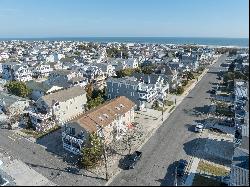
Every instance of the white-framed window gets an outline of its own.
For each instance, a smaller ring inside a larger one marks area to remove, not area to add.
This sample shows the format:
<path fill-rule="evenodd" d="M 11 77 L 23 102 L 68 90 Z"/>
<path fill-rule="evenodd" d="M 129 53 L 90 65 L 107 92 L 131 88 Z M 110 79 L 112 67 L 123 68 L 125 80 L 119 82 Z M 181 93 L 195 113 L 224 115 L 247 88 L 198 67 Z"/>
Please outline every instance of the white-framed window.
<path fill-rule="evenodd" d="M 108 99 L 111 99 L 111 94 L 108 94 Z"/>

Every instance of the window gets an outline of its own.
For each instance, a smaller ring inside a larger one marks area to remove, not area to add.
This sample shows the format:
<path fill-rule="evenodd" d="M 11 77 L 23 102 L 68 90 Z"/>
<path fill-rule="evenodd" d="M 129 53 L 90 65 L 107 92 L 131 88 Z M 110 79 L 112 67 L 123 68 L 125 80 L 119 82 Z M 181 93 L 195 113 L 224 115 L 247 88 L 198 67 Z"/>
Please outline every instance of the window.
<path fill-rule="evenodd" d="M 111 99 L 111 94 L 108 94 L 108 99 Z"/>
<path fill-rule="evenodd" d="M 117 93 L 119 93 L 119 89 L 117 89 Z"/>

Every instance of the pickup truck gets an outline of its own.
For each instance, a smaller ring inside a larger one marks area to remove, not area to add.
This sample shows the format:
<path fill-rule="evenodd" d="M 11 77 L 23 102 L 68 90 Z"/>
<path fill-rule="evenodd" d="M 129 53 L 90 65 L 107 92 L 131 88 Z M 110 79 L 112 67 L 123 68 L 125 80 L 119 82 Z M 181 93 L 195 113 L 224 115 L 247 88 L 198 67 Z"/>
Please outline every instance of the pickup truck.
<path fill-rule="evenodd" d="M 129 170 L 130 169 L 134 169 L 134 168 L 136 164 L 140 159 L 142 155 L 142 152 L 138 151 L 136 151 L 132 154 L 129 154 L 124 157 L 122 165 L 123 169 Z"/>

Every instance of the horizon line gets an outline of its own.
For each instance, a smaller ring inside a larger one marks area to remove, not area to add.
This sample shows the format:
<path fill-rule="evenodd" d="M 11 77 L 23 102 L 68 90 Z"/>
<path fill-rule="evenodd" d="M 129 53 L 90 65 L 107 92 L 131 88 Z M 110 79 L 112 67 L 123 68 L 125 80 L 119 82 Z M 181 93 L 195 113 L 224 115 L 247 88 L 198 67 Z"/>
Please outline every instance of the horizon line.
<path fill-rule="evenodd" d="M 43 38 L 206 38 L 217 39 L 215 38 L 222 39 L 249 39 L 249 37 L 217 37 L 199 36 L 195 37 L 197 36 L 32 36 L 28 37 L 22 36 L 14 36 L 4 37 L 0 36 L 0 39 L 33 39 L 38 38 L 36 39 Z"/>

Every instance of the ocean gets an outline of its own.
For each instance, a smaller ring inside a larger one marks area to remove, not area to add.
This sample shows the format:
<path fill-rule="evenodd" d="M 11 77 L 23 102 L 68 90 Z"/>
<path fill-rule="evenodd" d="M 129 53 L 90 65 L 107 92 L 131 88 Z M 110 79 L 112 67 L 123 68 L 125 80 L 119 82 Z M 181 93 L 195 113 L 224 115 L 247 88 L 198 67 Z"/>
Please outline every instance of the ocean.
<path fill-rule="evenodd" d="M 213 46 L 231 46 L 244 47 L 248 47 L 249 45 L 249 38 L 208 38 L 188 37 L 49 37 L 45 38 L 0 38 L 0 41 L 15 40 L 37 41 L 41 40 L 56 41 L 76 41 L 97 42 L 110 42 L 129 43 L 147 43 L 168 44 L 193 44 Z"/>

